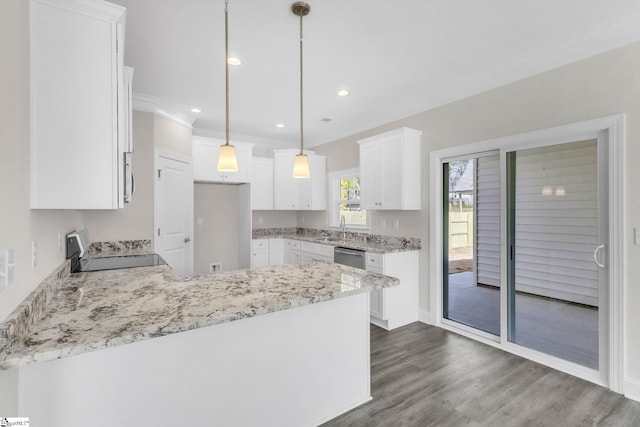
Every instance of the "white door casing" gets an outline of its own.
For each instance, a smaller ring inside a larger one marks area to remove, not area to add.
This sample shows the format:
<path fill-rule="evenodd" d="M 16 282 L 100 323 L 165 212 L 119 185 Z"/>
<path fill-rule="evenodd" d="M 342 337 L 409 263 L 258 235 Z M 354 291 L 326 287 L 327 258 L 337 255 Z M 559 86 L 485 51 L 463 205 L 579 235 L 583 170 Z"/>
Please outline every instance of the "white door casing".
<path fill-rule="evenodd" d="M 194 201 L 193 190 L 193 166 L 190 158 L 173 153 L 161 151 L 156 151 L 155 158 L 154 213 L 154 251 L 164 259 L 178 276 L 193 275 L 193 205 Z"/>

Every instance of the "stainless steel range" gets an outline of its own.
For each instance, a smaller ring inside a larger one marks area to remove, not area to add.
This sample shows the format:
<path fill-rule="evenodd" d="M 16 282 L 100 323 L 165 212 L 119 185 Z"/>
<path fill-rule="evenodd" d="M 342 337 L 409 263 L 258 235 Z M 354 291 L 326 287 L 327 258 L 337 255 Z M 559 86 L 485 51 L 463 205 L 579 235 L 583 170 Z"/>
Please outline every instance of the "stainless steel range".
<path fill-rule="evenodd" d="M 150 266 L 164 265 L 168 264 L 157 254 L 150 253 L 148 254 L 111 256 L 90 257 L 88 253 L 89 251 L 89 239 L 87 230 L 84 229 L 77 232 L 73 232 L 67 235 L 67 259 L 71 260 L 71 273 L 119 269 Z"/>

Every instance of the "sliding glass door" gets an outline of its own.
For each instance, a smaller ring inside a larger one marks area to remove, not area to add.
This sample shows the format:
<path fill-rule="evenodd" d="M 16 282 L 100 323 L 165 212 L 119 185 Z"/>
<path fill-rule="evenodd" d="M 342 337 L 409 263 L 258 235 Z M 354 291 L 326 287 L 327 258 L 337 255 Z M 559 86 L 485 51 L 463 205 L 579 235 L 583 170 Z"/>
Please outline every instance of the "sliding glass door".
<path fill-rule="evenodd" d="M 491 152 L 462 158 L 452 159 L 444 163 L 443 188 L 444 225 L 443 244 L 444 261 L 443 318 L 476 329 L 497 337 L 500 333 L 500 182 L 499 153 Z"/>
<path fill-rule="evenodd" d="M 541 144 L 518 150 L 504 150 L 447 159 L 443 160 L 443 244 L 442 311 L 443 322 L 506 343 L 511 343 L 595 370 L 601 370 L 607 361 L 607 314 L 608 296 L 606 250 L 604 244 L 608 241 L 606 147 L 604 139 L 595 136 L 591 139 L 552 145 Z"/>
<path fill-rule="evenodd" d="M 599 311 L 607 294 L 605 249 L 603 243 L 607 241 L 606 190 L 603 197 L 601 189 L 606 189 L 606 174 L 599 159 L 597 138 L 571 143 L 507 152 L 507 209 L 508 281 L 508 338 L 511 342 L 597 370 L 599 366 L 600 332 L 600 320 Z"/>

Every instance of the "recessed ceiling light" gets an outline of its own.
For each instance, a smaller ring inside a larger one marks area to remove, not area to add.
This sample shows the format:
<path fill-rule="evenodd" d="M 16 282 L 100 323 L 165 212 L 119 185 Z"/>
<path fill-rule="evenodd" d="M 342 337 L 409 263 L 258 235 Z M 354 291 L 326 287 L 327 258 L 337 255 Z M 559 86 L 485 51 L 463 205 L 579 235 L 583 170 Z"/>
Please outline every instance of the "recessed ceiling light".
<path fill-rule="evenodd" d="M 280 123 L 276 124 L 276 127 L 279 128 L 284 128 L 285 126 L 284 124 Z"/>
<path fill-rule="evenodd" d="M 194 107 L 190 109 L 191 112 L 196 113 L 200 113 L 202 112 L 199 108 L 195 107 Z"/>
<path fill-rule="evenodd" d="M 233 65 L 239 65 L 243 62 L 238 58 L 234 57 L 229 57 L 227 60 L 228 64 Z"/>
<path fill-rule="evenodd" d="M 345 97 L 350 95 L 350 92 L 347 90 L 341 90 L 337 92 L 338 96 Z"/>

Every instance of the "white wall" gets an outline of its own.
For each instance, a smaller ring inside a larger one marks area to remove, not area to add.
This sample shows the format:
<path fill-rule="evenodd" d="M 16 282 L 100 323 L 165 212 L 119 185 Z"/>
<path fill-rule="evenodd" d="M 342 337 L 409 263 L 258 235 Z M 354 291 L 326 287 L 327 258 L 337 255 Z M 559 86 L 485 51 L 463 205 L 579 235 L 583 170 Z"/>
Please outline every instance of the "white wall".
<path fill-rule="evenodd" d="M 14 249 L 16 262 L 14 284 L 0 293 L 0 320 L 4 319 L 43 279 L 62 263 L 65 257 L 63 239 L 63 251 L 58 251 L 58 232 L 63 236 L 82 224 L 82 212 L 76 211 L 29 210 L 29 162 L 29 107 L 28 2 L 23 0 L 2 0 L 0 6 L 0 83 L 0 249 Z M 31 240 L 37 240 L 38 254 L 37 267 L 31 268 Z"/>
<path fill-rule="evenodd" d="M 252 228 L 277 228 L 298 227 L 298 213 L 295 211 L 253 211 L 252 216 Z"/>
<path fill-rule="evenodd" d="M 327 155 L 328 171 L 356 167 L 359 163 L 356 140 L 403 126 L 422 130 L 422 210 L 418 212 L 398 212 L 378 213 L 374 218 L 374 232 L 376 228 L 375 219 L 399 217 L 401 221 L 400 230 L 392 230 L 394 234 L 421 237 L 426 248 L 421 253 L 421 280 L 420 309 L 428 310 L 429 297 L 427 283 L 428 272 L 429 210 L 429 152 L 434 150 L 621 113 L 626 113 L 626 222 L 624 238 L 627 250 L 625 326 L 627 377 L 640 381 L 640 289 L 635 278 L 640 277 L 640 263 L 633 261 L 640 259 L 640 246 L 633 245 L 633 227 L 640 227 L 640 199 L 638 195 L 640 148 L 640 42 L 625 46 L 437 108 L 314 148 L 317 153 Z M 317 214 L 318 224 L 323 220 L 322 214 Z M 305 218 L 310 218 L 310 213 L 304 213 Z"/>
<path fill-rule="evenodd" d="M 194 274 L 205 274 L 209 272 L 209 262 L 221 262 L 223 271 L 238 269 L 239 263 L 239 186 L 231 185 L 196 183 L 194 189 Z M 202 225 L 197 224 L 199 217 L 202 221 Z"/>

